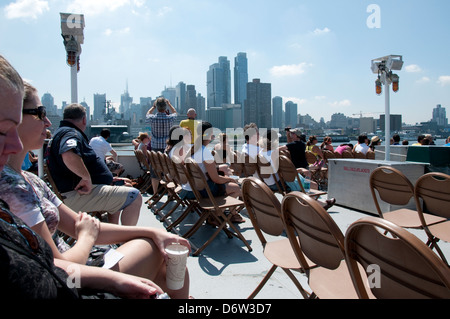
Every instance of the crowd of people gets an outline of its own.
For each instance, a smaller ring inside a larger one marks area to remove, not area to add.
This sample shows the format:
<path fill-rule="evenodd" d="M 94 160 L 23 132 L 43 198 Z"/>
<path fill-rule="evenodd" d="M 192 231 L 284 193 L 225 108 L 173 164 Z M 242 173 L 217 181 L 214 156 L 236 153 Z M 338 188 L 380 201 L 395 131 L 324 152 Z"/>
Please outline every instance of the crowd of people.
<path fill-rule="evenodd" d="M 49 167 L 63 197 L 63 201 L 35 174 L 22 170 L 22 164 L 30 150 L 41 148 L 47 136 L 46 131 L 51 124 L 35 88 L 24 82 L 18 73 L 8 61 L 0 55 L 0 236 L 0 295 L 2 299 L 33 298 L 153 298 L 165 292 L 172 298 L 189 298 L 189 274 L 187 269 L 183 289 L 170 291 L 165 284 L 167 255 L 164 248 L 174 242 L 191 248 L 186 239 L 158 229 L 136 226 L 140 208 L 141 194 L 131 187 L 112 185 L 113 177 L 105 161 L 96 155 L 84 133 L 86 118 L 85 109 L 76 104 L 66 107 L 61 127 L 55 132 L 48 156 Z M 118 257 L 108 268 L 85 264 L 94 245 L 114 245 Z M 120 214 L 122 223 L 104 223 L 83 212 L 107 208 L 107 212 L 117 212 L 111 216 Z M 68 247 L 55 240 L 56 229 L 77 239 L 74 245 Z"/>
<path fill-rule="evenodd" d="M 117 153 L 108 142 L 110 133 L 106 128 L 99 136 L 89 140 L 85 133 L 87 118 L 86 109 L 80 104 L 71 104 L 65 107 L 60 127 L 55 132 L 46 152 L 48 168 L 57 189 L 52 189 L 23 163 L 34 160 L 32 150 L 43 148 L 51 123 L 41 102 L 36 88 L 24 81 L 10 63 L 0 55 L 0 245 L 0 296 L 11 298 L 23 297 L 36 298 L 80 297 L 151 298 L 166 292 L 173 298 L 189 298 L 189 273 L 186 268 L 184 288 L 170 291 L 165 282 L 167 253 L 163 249 L 174 242 L 191 248 L 188 240 L 168 232 L 148 227 L 137 226 L 143 199 L 139 190 L 131 186 L 126 178 L 120 177 L 124 170 L 123 165 L 118 162 Z M 191 156 L 199 165 L 214 196 L 228 195 L 237 198 L 242 197 L 240 186 L 230 165 L 240 152 L 252 158 L 263 157 L 273 165 L 276 156 L 286 151 L 298 172 L 301 183 L 310 173 L 304 152 L 310 151 L 320 160 L 326 150 L 340 152 L 347 150 L 365 153 L 373 151 L 382 142 L 376 135 L 369 141 L 366 135 L 361 135 L 356 146 L 344 144 L 334 149 L 328 136 L 320 146 L 316 136 L 307 137 L 298 129 L 286 129 L 288 144 L 278 145 L 279 132 L 271 130 L 262 135 L 255 123 L 246 124 L 243 130 L 245 141 L 241 150 L 235 150 L 224 133 L 218 135 L 219 141 L 212 149 L 211 143 L 216 137 L 211 123 L 197 120 L 194 108 L 187 111 L 187 119 L 177 123 L 177 111 L 166 98 L 158 98 L 146 114 L 151 127 L 151 134 L 143 133 L 132 143 L 146 154 L 148 150 L 166 152 L 169 157 L 183 161 Z M 108 247 L 117 257 L 107 268 L 92 264 L 92 253 L 98 245 Z M 102 222 L 88 213 L 101 211 L 108 213 L 108 222 Z M 153 190 L 157 191 L 161 178 L 152 168 L 151 173 Z M 275 191 L 274 186 L 280 177 L 275 174 L 263 181 Z M 67 283 L 75 268 L 78 280 L 76 290 Z M 58 231 L 77 239 L 71 246 L 60 238 Z M 231 222 L 241 223 L 246 220 L 236 211 L 232 211 Z M 192 188 L 187 184 L 183 186 L 182 196 L 193 198 Z M 417 139 L 420 145 L 429 145 L 431 141 L 425 137 Z M 324 203 L 326 210 L 336 202 L 333 198 Z M 400 139 L 394 135 L 392 144 L 399 145 Z M 450 146 L 450 136 L 446 145 Z"/>

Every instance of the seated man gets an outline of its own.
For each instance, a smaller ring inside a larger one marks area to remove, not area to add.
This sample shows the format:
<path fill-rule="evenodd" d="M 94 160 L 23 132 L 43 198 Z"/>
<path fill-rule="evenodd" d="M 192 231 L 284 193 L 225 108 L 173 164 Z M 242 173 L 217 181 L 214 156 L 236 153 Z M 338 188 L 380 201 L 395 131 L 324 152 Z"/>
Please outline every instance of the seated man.
<path fill-rule="evenodd" d="M 106 141 L 110 136 L 110 129 L 102 129 L 100 136 L 93 137 L 90 141 L 89 144 L 100 158 L 105 160 L 108 168 L 111 172 L 117 176 L 119 176 L 123 173 L 124 169 L 122 164 L 117 162 L 118 157 L 116 151 L 112 148 L 111 144 Z"/>
<path fill-rule="evenodd" d="M 138 221 L 142 199 L 140 192 L 135 188 L 124 186 L 111 186 L 113 177 L 104 160 L 100 159 L 89 144 L 88 139 L 84 132 L 86 128 L 86 110 L 81 104 L 70 104 L 64 110 L 63 118 L 50 146 L 48 161 L 49 170 L 59 191 L 64 197 L 64 203 L 75 211 L 89 212 L 94 211 L 108 211 L 110 222 L 118 224 L 120 218 L 122 225 L 136 225 Z"/>
<path fill-rule="evenodd" d="M 365 155 L 369 150 L 368 142 L 369 142 L 368 138 L 366 134 L 362 134 L 358 136 L 358 144 L 355 145 L 354 152 L 357 153 L 362 153 Z"/>
<path fill-rule="evenodd" d="M 306 147 L 305 142 L 301 141 L 302 131 L 298 128 L 288 130 L 286 133 L 289 137 L 290 142 L 283 146 L 280 146 L 279 150 L 288 150 L 290 154 L 293 163 L 297 169 L 301 168 L 305 170 L 300 170 L 301 173 L 306 173 L 308 167 L 308 163 L 306 159 L 305 150 L 306 152 Z"/>

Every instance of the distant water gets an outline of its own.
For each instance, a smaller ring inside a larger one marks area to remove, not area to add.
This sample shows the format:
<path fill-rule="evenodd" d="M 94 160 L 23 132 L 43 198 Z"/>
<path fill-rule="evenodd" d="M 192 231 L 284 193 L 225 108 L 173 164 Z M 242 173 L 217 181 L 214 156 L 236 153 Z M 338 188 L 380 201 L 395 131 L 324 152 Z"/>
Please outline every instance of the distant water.
<path fill-rule="evenodd" d="M 133 156 L 134 154 L 134 146 L 130 143 L 129 145 L 125 144 L 119 144 L 113 145 L 114 148 L 117 152 L 119 156 Z M 441 146 L 445 144 L 445 139 L 438 139 L 434 141 L 437 146 Z M 332 143 L 333 147 L 335 148 L 339 146 L 339 145 L 344 143 Z M 354 141 L 347 142 L 356 146 L 357 142 L 355 139 Z M 410 145 L 411 145 L 416 142 L 414 141 L 409 141 Z M 382 141 L 381 145 L 385 145 L 384 141 Z M 281 145 L 285 144 L 286 143 L 281 143 Z"/>

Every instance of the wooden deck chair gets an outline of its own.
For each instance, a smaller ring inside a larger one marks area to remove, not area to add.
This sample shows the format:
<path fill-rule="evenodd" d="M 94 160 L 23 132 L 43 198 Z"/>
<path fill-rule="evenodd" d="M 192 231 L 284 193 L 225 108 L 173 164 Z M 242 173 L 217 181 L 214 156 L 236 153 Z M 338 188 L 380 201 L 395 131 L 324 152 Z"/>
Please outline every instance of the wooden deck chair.
<path fill-rule="evenodd" d="M 339 228 L 332 218 L 322 207 L 319 203 L 303 193 L 299 192 L 292 192 L 284 197 L 282 201 L 282 215 L 288 237 L 299 262 L 304 270 L 308 278 L 308 283 L 312 291 L 311 298 L 330 299 L 358 299 L 345 259 L 344 240 L 344 236 Z M 311 267 L 309 262 L 307 262 L 307 257 L 313 264 L 317 267 Z"/>
<path fill-rule="evenodd" d="M 429 244 L 432 249 L 435 249 L 447 265 L 449 264 L 445 256 L 440 248 L 437 244 L 439 240 L 450 242 L 450 211 L 449 207 L 450 199 L 450 175 L 444 174 L 445 173 L 432 172 L 421 176 L 417 181 L 414 188 L 416 205 L 422 225 L 429 239 Z M 428 214 L 426 213 L 432 214 L 444 220 L 440 223 L 430 224 Z"/>
<path fill-rule="evenodd" d="M 233 161 L 234 162 L 230 163 L 230 168 L 233 170 L 234 174 L 235 175 L 241 177 L 244 171 L 244 164 L 242 160 L 242 153 L 241 153 L 237 151 L 233 153 Z"/>
<path fill-rule="evenodd" d="M 353 153 L 350 151 L 346 150 L 342 152 L 342 156 L 340 157 L 345 158 L 354 158 Z"/>
<path fill-rule="evenodd" d="M 420 219 L 419 213 L 415 210 L 407 208 L 400 208 L 387 212 L 383 212 L 380 206 L 380 201 L 393 205 L 401 206 L 405 206 L 414 199 L 414 187 L 407 177 L 402 172 L 395 168 L 386 166 L 382 166 L 375 169 L 370 176 L 369 183 L 372 197 L 378 213 L 380 217 L 388 220 L 401 227 L 410 228 L 422 228 L 422 223 Z M 427 224 L 434 224 L 442 221 L 445 219 L 428 214 L 425 215 Z"/>
<path fill-rule="evenodd" d="M 365 154 L 361 152 L 353 152 L 353 158 L 358 159 L 366 159 L 366 154 Z"/>
<path fill-rule="evenodd" d="M 305 290 L 291 271 L 304 271 L 296 257 L 288 239 L 284 237 L 280 237 L 285 229 L 281 217 L 281 205 L 279 201 L 266 184 L 256 178 L 250 177 L 245 179 L 242 185 L 242 190 L 243 198 L 247 211 L 257 235 L 262 244 L 263 248 L 264 256 L 272 263 L 272 267 L 249 297 L 249 299 L 253 299 L 261 290 L 278 267 L 282 269 L 293 282 L 300 292 L 303 298 L 309 298 L 310 293 Z M 280 238 L 268 241 L 264 235 L 275 236 Z"/>
<path fill-rule="evenodd" d="M 327 172 L 327 168 L 326 167 L 317 165 L 317 164 L 321 158 L 317 156 L 313 153 L 310 151 L 305 151 L 305 154 L 308 165 L 309 163 L 308 170 L 310 171 L 311 175 L 311 179 L 319 185 L 322 185 L 326 176 Z"/>
<path fill-rule="evenodd" d="M 418 238 L 406 230 L 384 219 L 373 217 L 367 217 L 354 222 L 347 230 L 345 236 L 346 261 L 359 297 L 366 300 L 369 296 L 363 286 L 369 279 L 371 283 L 370 291 L 375 297 L 381 299 L 401 299 L 450 298 L 450 268 L 430 249 Z"/>
<path fill-rule="evenodd" d="M 186 209 L 182 212 L 180 216 L 166 227 L 167 231 L 172 231 L 176 227 L 187 217 L 190 212 L 195 211 L 201 216 L 201 210 L 199 207 L 197 199 L 191 199 L 185 198 L 182 194 L 184 203 L 186 204 Z M 173 167 L 176 172 L 175 178 L 179 185 L 188 185 L 189 183 L 188 174 L 185 166 L 181 159 L 177 156 L 173 156 L 171 160 Z"/>
<path fill-rule="evenodd" d="M 146 201 L 146 205 L 147 203 L 149 209 L 150 209 L 162 199 L 164 195 L 168 194 L 168 190 L 166 186 L 166 182 L 162 179 L 163 173 L 162 167 L 157 152 L 153 151 L 147 151 L 148 157 L 152 168 L 159 180 L 158 188 L 157 190 L 153 190 L 154 194 Z"/>
<path fill-rule="evenodd" d="M 335 153 L 329 150 L 324 150 L 322 151 L 324 156 L 325 165 L 328 165 L 328 160 L 332 158 L 336 158 L 336 157 Z"/>
<path fill-rule="evenodd" d="M 283 189 L 281 185 L 281 181 L 277 173 L 278 170 L 275 171 L 276 167 L 273 166 L 265 157 L 260 154 L 259 153 L 257 160 L 258 168 L 257 172 L 259 177 L 263 182 L 267 179 L 271 178 L 272 177 L 275 182 L 275 184 L 277 191 L 271 190 L 273 192 L 277 192 L 281 194 L 283 194 Z"/>
<path fill-rule="evenodd" d="M 284 195 L 288 193 L 288 189 L 285 186 L 289 183 L 296 183 L 300 189 L 301 192 L 306 193 L 304 189 L 300 178 L 298 174 L 299 174 L 295 166 L 290 159 L 282 155 L 279 158 L 279 168 L 278 170 L 281 181 L 281 185 L 284 191 Z M 308 195 L 316 199 L 322 195 L 328 194 L 327 192 L 311 189 Z"/>
<path fill-rule="evenodd" d="M 197 223 L 184 236 L 188 238 L 192 236 L 203 224 L 205 220 L 210 217 L 216 220 L 219 225 L 217 229 L 205 243 L 197 250 L 192 254 L 195 256 L 199 255 L 215 238 L 222 230 L 231 238 L 234 236 L 240 239 L 245 244 L 249 251 L 252 251 L 251 246 L 243 236 L 237 227 L 230 221 L 232 214 L 230 213 L 226 216 L 225 212 L 228 208 L 230 211 L 237 210 L 244 206 L 244 203 L 240 200 L 227 195 L 218 197 L 214 197 L 207 183 L 206 177 L 194 159 L 188 157 L 185 161 L 188 179 L 197 200 L 202 213 Z M 205 190 L 207 194 L 207 198 L 203 198 L 199 192 Z M 228 230 L 227 227 L 228 225 L 232 231 Z"/>
<path fill-rule="evenodd" d="M 240 159 L 243 164 L 243 171 L 242 173 L 243 177 L 249 177 L 256 176 L 258 172 L 258 162 L 257 158 L 253 158 L 248 155 L 249 154 L 241 153 L 241 155 Z"/>
<path fill-rule="evenodd" d="M 373 160 L 375 160 L 375 152 L 371 151 L 368 151 L 366 154 L 366 159 Z"/>
<path fill-rule="evenodd" d="M 141 177 L 143 181 L 143 182 L 139 189 L 142 194 L 146 193 L 150 190 L 152 186 L 151 181 L 150 167 L 148 161 L 147 163 L 147 159 L 142 150 L 136 149 L 138 150 L 134 150 L 134 153 L 137 160 L 140 168 L 142 172 Z"/>
<path fill-rule="evenodd" d="M 178 194 L 182 189 L 181 185 L 179 185 L 174 177 L 174 172 L 171 160 L 166 153 L 157 152 L 157 156 L 159 160 L 161 167 L 162 179 L 166 189 L 167 189 L 167 199 L 165 203 L 154 212 L 161 217 L 161 222 L 164 222 L 180 205 L 184 205 L 184 201 Z M 175 203 L 169 211 L 164 213 L 165 207 L 175 200 Z"/>

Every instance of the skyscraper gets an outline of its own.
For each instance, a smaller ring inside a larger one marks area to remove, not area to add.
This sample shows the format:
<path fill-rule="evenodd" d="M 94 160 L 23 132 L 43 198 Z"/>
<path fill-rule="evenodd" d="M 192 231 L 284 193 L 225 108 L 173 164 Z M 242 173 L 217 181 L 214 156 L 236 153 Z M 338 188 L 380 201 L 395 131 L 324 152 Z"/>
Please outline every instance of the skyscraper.
<path fill-rule="evenodd" d="M 277 96 L 272 99 L 272 107 L 273 105 L 272 114 L 272 127 L 282 129 L 283 125 L 283 116 L 282 101 L 282 97 Z"/>
<path fill-rule="evenodd" d="M 128 91 L 128 80 L 126 84 L 126 89 L 124 93 L 121 96 L 121 103 L 119 107 L 119 111 L 120 115 L 122 118 L 127 120 L 130 119 L 131 115 L 130 113 L 131 107 L 133 100 Z"/>
<path fill-rule="evenodd" d="M 161 96 L 169 100 L 174 107 L 176 107 L 176 88 L 170 87 L 165 87 L 165 89 L 161 92 Z"/>
<path fill-rule="evenodd" d="M 212 64 L 207 72 L 207 107 L 221 107 L 222 104 L 227 104 L 231 103 L 231 78 L 230 63 L 226 56 L 220 56 L 218 63 Z"/>
<path fill-rule="evenodd" d="M 448 124 L 448 120 L 446 116 L 446 109 L 441 106 L 441 104 L 439 104 L 433 109 L 432 116 L 432 121 L 434 121 L 436 122 L 438 126 L 446 127 Z"/>
<path fill-rule="evenodd" d="M 245 102 L 245 109 L 244 114 L 245 118 L 244 123 L 247 124 L 252 122 L 257 124 L 259 128 L 265 128 L 269 129 L 272 127 L 271 104 L 272 100 L 271 93 L 271 83 L 261 83 L 259 79 L 253 79 L 252 82 L 247 83 L 247 98 Z"/>
<path fill-rule="evenodd" d="M 104 120 L 105 111 L 106 103 L 106 94 L 94 94 L 94 108 L 93 117 L 94 121 L 99 121 L 101 124 Z"/>
<path fill-rule="evenodd" d="M 42 104 L 46 107 L 47 113 L 51 115 L 57 115 L 56 105 L 54 104 L 54 100 L 53 96 L 49 93 L 44 93 L 41 99 Z"/>
<path fill-rule="evenodd" d="M 186 84 L 183 82 L 179 82 L 176 87 L 176 98 L 175 105 L 173 105 L 177 110 L 180 114 L 185 114 L 187 110 L 186 105 Z"/>
<path fill-rule="evenodd" d="M 248 65 L 246 53 L 241 52 L 235 57 L 234 76 L 234 104 L 239 104 L 244 105 L 244 102 L 247 96 L 248 70 Z"/>
<path fill-rule="evenodd" d="M 297 120 L 298 108 L 297 104 L 292 102 L 293 101 L 289 101 L 285 103 L 285 124 L 286 126 L 290 126 L 291 128 L 295 128 L 297 125 Z"/>

